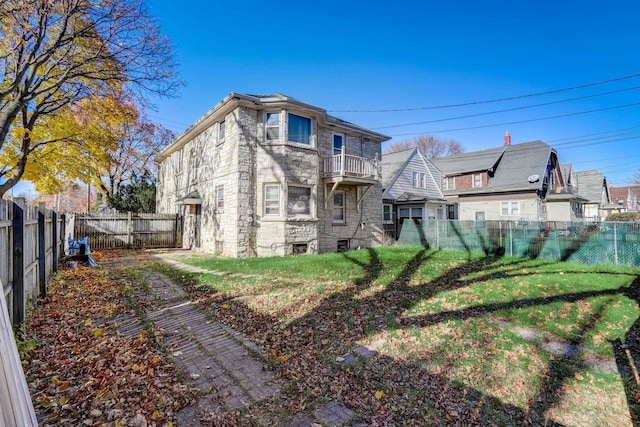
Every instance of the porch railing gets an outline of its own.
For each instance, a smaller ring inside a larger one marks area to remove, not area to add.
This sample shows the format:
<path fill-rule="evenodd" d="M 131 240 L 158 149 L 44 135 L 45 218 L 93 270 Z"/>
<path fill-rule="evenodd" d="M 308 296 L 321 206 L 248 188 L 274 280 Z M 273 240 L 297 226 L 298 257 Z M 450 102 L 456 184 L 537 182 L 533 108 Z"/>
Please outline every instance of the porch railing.
<path fill-rule="evenodd" d="M 373 159 L 343 154 L 339 154 L 328 158 L 323 159 L 324 167 L 324 177 L 337 176 L 351 176 L 355 177 L 379 179 L 379 170 L 378 166 L 379 162 L 377 159 Z"/>

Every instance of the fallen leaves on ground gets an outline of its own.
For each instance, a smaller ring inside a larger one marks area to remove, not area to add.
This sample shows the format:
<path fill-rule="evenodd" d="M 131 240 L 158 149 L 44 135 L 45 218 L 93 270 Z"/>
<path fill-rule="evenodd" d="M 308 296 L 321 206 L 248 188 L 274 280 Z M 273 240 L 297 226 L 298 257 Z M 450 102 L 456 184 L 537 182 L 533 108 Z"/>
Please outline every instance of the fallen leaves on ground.
<path fill-rule="evenodd" d="M 167 362 L 163 354 L 145 330 L 132 337 L 119 336 L 115 328 L 117 316 L 136 316 L 125 291 L 131 285 L 124 280 L 110 279 L 108 270 L 80 265 L 77 269 L 60 271 L 49 287 L 47 297 L 28 317 L 25 340 L 36 343 L 23 358 L 29 386 L 36 411 L 44 421 L 43 425 L 74 425 L 153 426 L 163 426 L 175 424 L 176 411 L 188 402 L 189 391 L 178 382 L 174 366 Z"/>

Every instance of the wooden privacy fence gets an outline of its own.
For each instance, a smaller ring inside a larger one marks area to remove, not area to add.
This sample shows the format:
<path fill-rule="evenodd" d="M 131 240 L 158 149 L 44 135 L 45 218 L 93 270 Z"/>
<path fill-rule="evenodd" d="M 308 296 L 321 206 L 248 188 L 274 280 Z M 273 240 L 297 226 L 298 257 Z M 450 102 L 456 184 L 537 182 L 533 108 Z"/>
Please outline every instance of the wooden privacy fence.
<path fill-rule="evenodd" d="M 75 240 L 86 236 L 91 250 L 114 248 L 167 247 L 177 247 L 181 245 L 182 233 L 182 224 L 180 215 L 170 214 L 134 214 L 130 212 L 112 214 L 74 213 L 72 219 Z"/>
<path fill-rule="evenodd" d="M 26 206 L 25 198 L 16 198 L 14 202 L 0 199 L 0 280 L 3 284 L 3 291 L 6 299 L 11 320 L 14 325 L 20 324 L 24 319 L 27 306 L 35 303 L 37 298 L 46 296 L 47 284 L 52 273 L 57 270 L 58 260 L 64 253 L 65 217 L 53 211 L 46 210 L 42 204 L 38 207 Z"/>

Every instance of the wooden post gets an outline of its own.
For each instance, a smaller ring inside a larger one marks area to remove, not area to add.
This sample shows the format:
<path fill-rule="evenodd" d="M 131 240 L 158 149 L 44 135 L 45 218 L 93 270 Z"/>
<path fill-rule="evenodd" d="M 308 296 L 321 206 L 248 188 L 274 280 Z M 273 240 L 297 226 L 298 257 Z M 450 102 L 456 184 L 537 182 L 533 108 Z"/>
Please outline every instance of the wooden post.
<path fill-rule="evenodd" d="M 13 281 L 12 285 L 13 305 L 13 321 L 14 325 L 19 325 L 24 321 L 25 311 L 24 278 L 24 226 L 25 218 L 24 214 L 25 198 L 16 198 L 12 204 L 13 256 Z"/>
<path fill-rule="evenodd" d="M 45 219 L 45 211 L 46 213 L 45 203 L 39 203 L 38 210 L 38 272 L 39 292 L 39 296 L 43 299 L 46 295 L 46 252 Z"/>
<path fill-rule="evenodd" d="M 60 240 L 58 236 L 58 226 L 57 222 L 58 220 L 56 211 L 52 211 L 52 268 L 52 272 L 56 272 L 58 268 L 58 259 L 59 261 L 58 251 Z M 62 215 L 62 226 L 61 230 L 64 230 L 64 215 Z M 63 233 L 60 235 L 62 236 L 65 234 Z"/>
<path fill-rule="evenodd" d="M 127 221 L 127 245 L 130 249 L 133 245 L 133 227 L 132 212 L 128 210 Z"/>

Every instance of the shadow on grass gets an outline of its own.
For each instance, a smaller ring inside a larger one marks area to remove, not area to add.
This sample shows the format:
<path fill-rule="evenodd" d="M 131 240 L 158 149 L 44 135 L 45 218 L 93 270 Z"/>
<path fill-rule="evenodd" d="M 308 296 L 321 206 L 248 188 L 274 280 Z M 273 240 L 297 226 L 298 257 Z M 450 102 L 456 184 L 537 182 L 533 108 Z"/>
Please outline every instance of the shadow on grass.
<path fill-rule="evenodd" d="M 424 248 L 417 251 L 384 287 L 371 294 L 361 294 L 379 280 L 386 267 L 375 249 L 368 249 L 369 261 L 361 261 L 345 252 L 344 257 L 362 269 L 362 274 L 351 287 L 328 296 L 306 314 L 290 322 L 258 312 L 240 300 L 225 297 L 225 302 L 233 308 L 224 312 L 225 320 L 261 344 L 264 354 L 297 355 L 281 363 L 274 363 L 273 367 L 289 382 L 286 409 L 293 414 L 303 412 L 309 405 L 332 399 L 359 409 L 359 414 L 374 423 L 395 423 L 397 415 L 419 422 L 426 413 L 434 425 L 462 424 L 467 425 L 560 425 L 546 418 L 545 413 L 561 400 L 566 382 L 585 367 L 572 355 L 552 357 L 538 394 L 529 407 L 524 409 L 502 401 L 477 389 L 451 381 L 446 375 L 434 373 L 413 362 L 381 356 L 369 363 L 359 364 L 349 371 L 335 362 L 335 357 L 352 351 L 357 342 L 382 331 L 432 325 L 452 319 L 462 320 L 487 315 L 503 310 L 545 305 L 557 302 L 572 303 L 599 296 L 625 295 L 640 302 L 640 280 L 637 276 L 631 286 L 599 291 L 572 292 L 548 297 L 519 299 L 403 319 L 402 313 L 420 301 L 435 297 L 438 293 L 460 289 L 481 281 L 511 278 L 514 272 L 522 276 L 521 269 L 527 266 L 527 259 L 516 259 L 506 262 L 500 257 L 490 256 L 474 259 L 449 269 L 430 282 L 411 284 L 417 272 L 439 253 Z M 638 361 L 640 344 L 640 319 L 627 334 L 625 345 L 613 345 L 620 365 L 623 361 L 621 349 L 627 352 L 633 350 L 633 360 Z M 597 323 L 606 307 L 603 303 L 580 328 L 579 332 L 570 344 L 577 348 Z M 372 397 L 380 389 L 401 397 L 402 408 L 397 413 Z M 637 409 L 637 384 L 627 390 L 628 400 L 635 426 Z M 207 292 L 202 288 L 190 287 L 192 292 Z M 211 304 L 211 314 L 220 315 Z"/>

